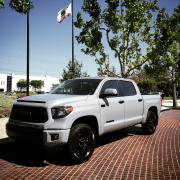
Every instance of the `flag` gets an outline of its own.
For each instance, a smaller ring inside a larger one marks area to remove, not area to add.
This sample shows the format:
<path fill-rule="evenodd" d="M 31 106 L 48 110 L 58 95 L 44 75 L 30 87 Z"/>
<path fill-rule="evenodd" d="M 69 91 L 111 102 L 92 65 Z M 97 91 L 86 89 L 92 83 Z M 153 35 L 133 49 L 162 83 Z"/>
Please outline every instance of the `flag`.
<path fill-rule="evenodd" d="M 60 23 L 66 18 L 72 15 L 71 3 L 68 5 L 69 6 L 59 11 L 58 14 L 57 19 L 58 23 Z"/>

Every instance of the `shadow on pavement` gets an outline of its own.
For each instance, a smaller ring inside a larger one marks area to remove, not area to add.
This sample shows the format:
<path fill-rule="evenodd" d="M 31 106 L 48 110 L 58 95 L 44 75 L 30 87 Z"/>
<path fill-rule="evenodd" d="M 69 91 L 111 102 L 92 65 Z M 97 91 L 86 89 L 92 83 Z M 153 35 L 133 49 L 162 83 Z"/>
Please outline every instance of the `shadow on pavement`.
<path fill-rule="evenodd" d="M 2 159 L 15 164 L 24 166 L 33 167 L 42 167 L 47 166 L 50 164 L 54 164 L 58 165 L 67 166 L 74 165 L 69 159 L 67 151 L 65 147 L 64 148 L 59 146 L 55 147 L 45 148 L 41 146 L 34 144 L 33 145 L 27 144 L 20 142 L 18 142 L 9 138 L 3 138 L 5 139 L 0 139 L 0 159 Z"/>
<path fill-rule="evenodd" d="M 40 167 L 47 166 L 50 164 L 54 164 L 64 166 L 70 166 L 75 164 L 70 160 L 70 159 L 67 152 L 67 148 L 65 147 L 61 147 L 57 146 L 52 148 L 46 148 L 46 149 L 42 147 L 37 145 L 33 145 L 17 142 L 16 141 L 9 138 L 3 138 L 5 139 L 0 139 L 0 159 L 3 159 L 7 161 L 15 164 L 20 165 L 31 167 Z M 107 134 L 102 136 L 99 141 L 97 145 L 97 147 L 99 147 L 119 140 L 132 135 L 141 135 L 143 134 L 140 127 L 138 127 L 134 126 L 127 129 Z"/>
<path fill-rule="evenodd" d="M 8 138 L 3 138 L 5 139 L 0 139 L 0 158 L 15 164 L 26 166 L 38 167 L 42 166 L 46 166 L 46 165 L 43 161 L 43 156 L 41 148 L 20 143 Z"/>
<path fill-rule="evenodd" d="M 114 142 L 124 138 L 128 136 L 139 135 L 144 135 L 143 130 L 142 132 L 141 126 L 137 125 L 139 126 L 133 126 L 128 128 L 113 132 L 106 134 L 101 137 L 99 142 L 98 145 L 99 146 L 100 146 Z"/>

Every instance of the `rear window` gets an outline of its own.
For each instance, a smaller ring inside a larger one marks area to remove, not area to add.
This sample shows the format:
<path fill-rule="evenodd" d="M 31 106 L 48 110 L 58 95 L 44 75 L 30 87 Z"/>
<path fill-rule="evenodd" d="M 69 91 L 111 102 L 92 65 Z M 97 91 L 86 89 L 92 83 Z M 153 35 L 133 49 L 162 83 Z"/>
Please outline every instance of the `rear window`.
<path fill-rule="evenodd" d="M 122 95 L 125 96 L 132 96 L 137 94 L 134 86 L 132 82 L 126 81 L 124 81 L 120 80 L 119 82 L 118 80 L 118 85 L 119 93 L 120 91 Z"/>

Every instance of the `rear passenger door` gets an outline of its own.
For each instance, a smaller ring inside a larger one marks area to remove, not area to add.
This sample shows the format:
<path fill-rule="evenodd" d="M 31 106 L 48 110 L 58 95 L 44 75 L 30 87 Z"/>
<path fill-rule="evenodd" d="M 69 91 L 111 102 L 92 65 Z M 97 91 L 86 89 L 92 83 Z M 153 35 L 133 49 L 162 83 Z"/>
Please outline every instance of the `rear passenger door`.
<path fill-rule="evenodd" d="M 128 126 L 136 124 L 142 121 L 143 109 L 143 102 L 142 98 L 140 94 L 137 94 L 136 90 L 133 83 L 130 81 L 118 80 L 118 88 L 120 92 L 121 90 L 123 97 L 124 101 L 125 119 L 126 126 L 128 127 Z"/>

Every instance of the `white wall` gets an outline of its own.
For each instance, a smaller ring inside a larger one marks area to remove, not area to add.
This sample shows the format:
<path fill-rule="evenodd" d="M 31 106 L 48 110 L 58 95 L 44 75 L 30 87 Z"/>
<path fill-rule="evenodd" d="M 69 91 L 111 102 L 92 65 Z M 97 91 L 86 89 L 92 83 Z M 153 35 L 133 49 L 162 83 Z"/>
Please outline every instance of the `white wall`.
<path fill-rule="evenodd" d="M 30 81 L 33 80 L 40 80 L 44 81 L 44 87 L 41 88 L 41 91 L 48 92 L 51 90 L 53 84 L 59 84 L 59 79 L 61 79 L 57 77 L 45 76 L 30 76 Z M 12 91 L 16 91 L 18 90 L 17 86 L 17 82 L 22 79 L 26 80 L 26 76 L 24 75 L 16 75 L 12 74 Z M 8 74 L 0 74 L 0 88 L 4 89 L 4 91 L 7 91 L 7 78 Z M 35 90 L 31 87 L 30 86 L 30 91 L 34 91 Z M 4 84 L 2 83 L 4 85 L 1 85 L 1 81 L 5 83 Z"/>
<path fill-rule="evenodd" d="M 7 89 L 7 75 L 5 74 L 1 74 L 0 72 L 0 89 L 4 89 L 5 92 Z"/>

